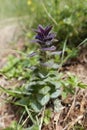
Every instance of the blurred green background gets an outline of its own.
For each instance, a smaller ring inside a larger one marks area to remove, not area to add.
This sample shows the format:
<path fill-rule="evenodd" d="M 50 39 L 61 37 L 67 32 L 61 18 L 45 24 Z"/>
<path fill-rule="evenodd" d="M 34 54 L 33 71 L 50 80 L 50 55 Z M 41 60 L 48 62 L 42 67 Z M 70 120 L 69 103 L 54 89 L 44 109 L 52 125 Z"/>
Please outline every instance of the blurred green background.
<path fill-rule="evenodd" d="M 51 24 L 54 26 L 54 31 L 57 32 L 57 36 L 58 40 L 62 43 L 67 37 L 69 45 L 77 45 L 87 38 L 87 0 L 61 0 L 49 0 L 51 1 L 43 0 L 5 0 L 0 0 L 0 19 L 1 21 L 4 20 L 11 18 L 22 18 L 18 21 L 22 23 L 27 33 L 27 35 L 30 39 L 33 33 L 29 31 L 33 28 L 35 28 L 39 25 L 37 24 L 42 24 L 43 26 Z"/>
<path fill-rule="evenodd" d="M 28 12 L 29 9 L 27 4 L 27 0 L 0 0 L 0 20 L 3 19 L 14 17 L 23 16 L 29 13 Z"/>

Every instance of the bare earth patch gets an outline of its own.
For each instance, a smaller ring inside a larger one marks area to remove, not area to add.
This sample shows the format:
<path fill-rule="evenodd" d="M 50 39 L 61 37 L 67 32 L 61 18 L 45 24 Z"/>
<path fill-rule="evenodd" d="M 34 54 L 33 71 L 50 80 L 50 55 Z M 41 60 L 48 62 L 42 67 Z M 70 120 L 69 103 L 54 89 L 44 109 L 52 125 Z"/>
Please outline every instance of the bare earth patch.
<path fill-rule="evenodd" d="M 16 23 L 12 23 L 10 24 L 6 25 L 8 26 L 4 25 L 6 26 L 0 28 L 0 68 L 1 68 L 6 64 L 7 58 L 10 53 L 10 55 L 12 54 L 16 54 L 16 53 L 15 49 L 17 48 L 18 49 L 22 49 L 23 45 L 24 44 L 22 39 L 17 37 L 21 35 L 21 30 L 18 24 Z M 10 125 L 12 121 L 16 119 L 14 112 L 10 106 L 11 105 L 6 104 L 6 103 L 4 99 L 6 98 L 6 95 L 1 92 L 0 93 L 0 130 L 3 130 L 1 129 L 5 128 Z M 1 75 L 0 76 L 0 85 L 6 88 L 9 88 L 9 86 L 13 86 L 17 85 L 17 82 L 13 81 L 11 81 L 9 82 L 6 78 L 5 76 Z M 15 42 L 15 38 L 18 38 L 17 42 L 16 40 L 17 43 L 16 44 L 12 43 Z"/>
<path fill-rule="evenodd" d="M 77 62 L 77 64 L 72 65 L 72 63 L 70 67 L 67 67 L 67 70 L 78 77 L 80 80 L 86 84 L 87 84 L 87 46 L 86 48 L 82 48 L 79 55 L 77 60 L 79 61 L 79 63 Z M 71 60 L 71 62 L 72 62 L 72 61 Z M 67 71 L 66 70 L 66 72 L 67 72 Z"/>

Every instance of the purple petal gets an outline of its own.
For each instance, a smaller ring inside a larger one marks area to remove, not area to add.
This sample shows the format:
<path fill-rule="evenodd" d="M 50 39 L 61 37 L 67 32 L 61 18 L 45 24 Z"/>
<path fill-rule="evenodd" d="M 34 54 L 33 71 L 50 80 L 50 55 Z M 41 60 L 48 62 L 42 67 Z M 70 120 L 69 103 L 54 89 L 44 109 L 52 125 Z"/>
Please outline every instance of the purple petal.
<path fill-rule="evenodd" d="M 54 39 L 56 35 L 53 33 L 52 33 L 48 34 L 48 35 L 44 37 L 44 41 L 50 41 Z"/>
<path fill-rule="evenodd" d="M 53 38 L 50 36 L 48 36 L 43 39 L 46 41 L 51 41 Z"/>
<path fill-rule="evenodd" d="M 34 39 L 29 41 L 32 43 L 37 43 L 39 41 L 36 39 Z"/>
<path fill-rule="evenodd" d="M 33 31 L 39 34 L 40 32 L 41 34 L 40 30 L 33 29 Z"/>
<path fill-rule="evenodd" d="M 35 36 L 35 39 L 38 39 L 43 41 L 44 38 L 42 34 L 39 34 Z"/>
<path fill-rule="evenodd" d="M 55 46 L 51 46 L 51 47 L 42 48 L 41 50 L 46 51 L 52 51 L 56 50 L 56 47 Z"/>
<path fill-rule="evenodd" d="M 34 40 L 29 41 L 32 43 L 35 43 L 44 44 L 44 42 L 40 40 L 36 39 Z"/>
<path fill-rule="evenodd" d="M 44 34 L 39 30 L 35 30 L 34 28 L 34 32 L 38 33 L 37 34 L 37 36 L 35 38 L 38 36 L 42 38 L 44 38 Z M 38 39 L 38 38 L 37 37 L 37 39 Z"/>
<path fill-rule="evenodd" d="M 39 31 L 44 34 L 45 30 L 42 26 L 43 25 L 39 25 L 38 28 Z"/>
<path fill-rule="evenodd" d="M 56 34 L 55 33 L 49 33 L 48 37 L 51 37 L 53 40 L 56 36 Z"/>
<path fill-rule="evenodd" d="M 45 29 L 45 35 L 49 35 L 47 34 L 51 31 L 52 27 L 53 26 L 47 26 Z"/>

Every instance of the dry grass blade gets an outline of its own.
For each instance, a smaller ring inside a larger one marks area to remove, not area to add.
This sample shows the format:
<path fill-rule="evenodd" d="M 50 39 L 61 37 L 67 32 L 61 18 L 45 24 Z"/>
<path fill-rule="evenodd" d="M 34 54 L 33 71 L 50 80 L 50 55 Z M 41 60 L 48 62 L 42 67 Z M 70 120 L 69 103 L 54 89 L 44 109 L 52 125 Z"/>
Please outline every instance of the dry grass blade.
<path fill-rule="evenodd" d="M 77 87 L 75 93 L 75 94 L 73 98 L 74 98 L 71 106 L 69 111 L 66 116 L 64 120 L 64 123 L 66 121 L 73 109 L 75 105 L 75 103 L 77 92 Z"/>
<path fill-rule="evenodd" d="M 70 130 L 77 122 L 83 118 L 83 115 L 78 116 L 75 120 L 74 120 L 67 125 L 63 130 Z"/>

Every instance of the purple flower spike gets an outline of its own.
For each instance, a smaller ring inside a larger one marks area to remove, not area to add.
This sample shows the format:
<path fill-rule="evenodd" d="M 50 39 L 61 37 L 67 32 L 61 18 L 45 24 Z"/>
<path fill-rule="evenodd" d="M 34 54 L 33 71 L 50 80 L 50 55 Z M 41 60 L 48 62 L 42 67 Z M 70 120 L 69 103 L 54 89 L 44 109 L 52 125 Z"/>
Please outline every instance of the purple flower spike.
<path fill-rule="evenodd" d="M 52 43 L 56 35 L 55 34 L 50 32 L 52 28 L 52 26 L 48 26 L 44 28 L 43 29 L 42 25 L 39 25 L 37 30 L 33 30 L 37 33 L 35 37 L 36 42 L 40 44 L 42 49 L 43 47 L 46 48 L 44 47 L 49 47 Z M 47 45 L 47 43 L 48 43 L 48 44 Z"/>

